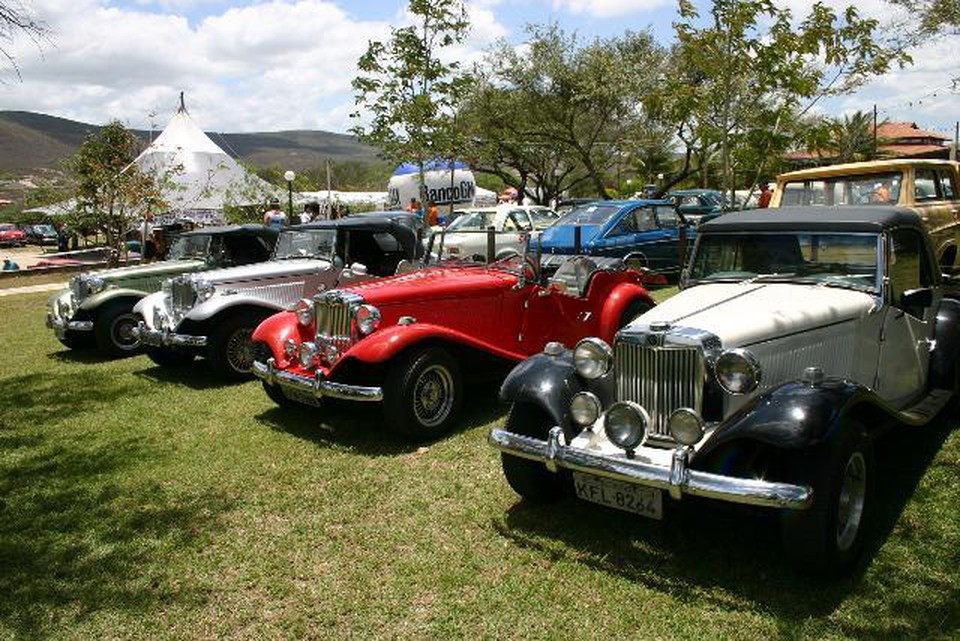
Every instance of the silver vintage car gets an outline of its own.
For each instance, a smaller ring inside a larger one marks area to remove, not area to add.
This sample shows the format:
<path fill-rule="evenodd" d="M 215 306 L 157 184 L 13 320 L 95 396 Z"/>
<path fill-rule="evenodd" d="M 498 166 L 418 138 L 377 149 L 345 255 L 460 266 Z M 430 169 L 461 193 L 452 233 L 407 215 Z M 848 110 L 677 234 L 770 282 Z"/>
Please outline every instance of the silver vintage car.
<path fill-rule="evenodd" d="M 582 339 L 572 351 L 556 345 L 517 366 L 501 387 L 501 397 L 513 405 L 505 426 L 492 430 L 491 443 L 501 451 L 505 479 L 526 500 L 548 499 L 569 491 L 579 498 L 655 518 L 662 516 L 666 498 L 699 497 L 775 511 L 779 517 L 785 554 L 804 570 L 847 570 L 858 557 L 876 504 L 873 444 L 885 428 L 920 428 L 960 395 L 960 303 L 939 272 L 923 223 L 915 213 L 900 208 L 798 208 L 790 210 L 729 214 L 702 225 L 681 292 L 620 329 L 611 346 L 597 338 Z"/>
<path fill-rule="evenodd" d="M 198 356 L 204 356 L 216 372 L 227 378 L 244 378 L 250 374 L 255 355 L 250 336 L 258 324 L 267 317 L 319 292 L 377 277 L 392 275 L 400 262 L 417 258 L 419 244 L 409 214 L 366 215 L 287 228 L 280 233 L 271 261 L 256 264 L 184 275 L 168 280 L 161 291 L 141 300 L 133 311 L 142 318 L 135 332 L 153 361 L 162 366 L 183 365 Z"/>

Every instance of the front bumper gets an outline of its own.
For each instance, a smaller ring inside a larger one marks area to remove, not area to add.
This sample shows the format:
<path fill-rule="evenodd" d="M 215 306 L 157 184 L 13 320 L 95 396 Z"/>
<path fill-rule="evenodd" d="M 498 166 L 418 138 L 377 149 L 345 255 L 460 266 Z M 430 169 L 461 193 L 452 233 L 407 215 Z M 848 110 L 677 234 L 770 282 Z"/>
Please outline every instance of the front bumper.
<path fill-rule="evenodd" d="M 277 385 L 283 390 L 290 390 L 295 397 L 305 395 L 318 400 L 325 397 L 364 402 L 379 402 L 383 400 L 383 391 L 381 387 L 350 385 L 324 380 L 321 374 L 312 377 L 304 376 L 276 368 L 274 358 L 269 358 L 266 363 L 255 361 L 253 365 L 253 374 L 270 385 Z"/>
<path fill-rule="evenodd" d="M 155 347 L 194 347 L 198 348 L 205 347 L 208 342 L 208 337 L 174 333 L 167 329 L 156 329 L 147 327 L 143 321 L 140 321 L 138 325 L 133 331 L 135 336 L 145 345 Z"/>
<path fill-rule="evenodd" d="M 85 320 L 87 321 L 68 320 L 48 312 L 46 319 L 46 326 L 54 331 L 59 338 L 63 338 L 68 331 L 88 332 L 93 331 L 94 327 L 93 321 Z"/>
<path fill-rule="evenodd" d="M 561 468 L 668 491 L 674 499 L 680 499 L 684 494 L 749 505 L 789 509 L 807 509 L 813 501 L 812 488 L 792 484 L 727 476 L 689 469 L 688 464 L 689 451 L 682 447 L 674 450 L 669 467 L 642 461 L 609 456 L 566 445 L 561 427 L 553 427 L 546 441 L 516 434 L 496 428 L 490 432 L 489 443 L 504 453 L 544 463 L 548 469 L 555 472 Z"/>

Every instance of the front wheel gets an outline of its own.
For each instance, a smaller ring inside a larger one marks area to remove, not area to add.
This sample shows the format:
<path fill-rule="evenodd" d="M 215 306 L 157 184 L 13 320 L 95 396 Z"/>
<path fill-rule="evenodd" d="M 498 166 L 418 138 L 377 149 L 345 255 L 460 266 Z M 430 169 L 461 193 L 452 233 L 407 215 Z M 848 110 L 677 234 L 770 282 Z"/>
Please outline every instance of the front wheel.
<path fill-rule="evenodd" d="M 105 354 L 112 357 L 122 357 L 136 354 L 140 349 L 141 343 L 135 331 L 141 317 L 133 312 L 133 305 L 126 302 L 117 301 L 112 303 L 108 303 L 97 313 L 94 324 L 94 334 L 98 349 Z"/>
<path fill-rule="evenodd" d="M 653 307 L 645 301 L 641 300 L 633 300 L 627 307 L 622 314 L 618 325 L 618 329 L 625 327 L 635 319 L 648 311 Z"/>
<path fill-rule="evenodd" d="M 416 441 L 435 439 L 450 430 L 462 402 L 463 386 L 459 365 L 444 348 L 430 347 L 412 351 L 407 355 L 394 360 L 389 369 L 385 382 L 383 407 L 387 424 L 407 438 Z"/>
<path fill-rule="evenodd" d="M 258 315 L 248 313 L 239 313 L 217 324 L 211 335 L 207 351 L 207 358 L 214 371 L 226 378 L 237 380 L 249 378 L 258 351 L 252 339 L 252 335 L 261 319 Z"/>
<path fill-rule="evenodd" d="M 787 557 L 799 570 L 821 574 L 839 574 L 849 569 L 861 554 L 874 500 L 874 462 L 872 445 L 861 424 L 848 424 L 834 442 L 788 462 L 789 475 L 792 481 L 809 485 L 813 488 L 813 505 L 805 510 L 787 510 L 781 516 L 781 540 Z"/>
<path fill-rule="evenodd" d="M 570 493 L 572 481 L 570 473 L 565 471 L 550 472 L 544 464 L 501 452 L 501 462 L 505 478 L 512 489 L 525 500 L 536 503 L 546 503 L 554 501 Z M 554 425 L 554 421 L 541 409 L 530 403 L 514 403 L 511 407 L 504 425 L 504 429 L 515 434 L 546 440 L 549 431 Z"/>

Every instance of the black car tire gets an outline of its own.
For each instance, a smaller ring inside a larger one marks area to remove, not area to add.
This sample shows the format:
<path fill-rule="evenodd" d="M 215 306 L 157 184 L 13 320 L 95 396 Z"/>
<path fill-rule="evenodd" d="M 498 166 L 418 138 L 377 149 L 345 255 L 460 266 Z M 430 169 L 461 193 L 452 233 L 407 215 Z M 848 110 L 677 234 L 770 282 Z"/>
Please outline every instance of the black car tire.
<path fill-rule="evenodd" d="M 387 424 L 405 438 L 415 441 L 425 441 L 435 439 L 448 432 L 457 417 L 463 396 L 463 384 L 459 365 L 445 349 L 437 347 L 427 347 L 413 350 L 395 359 L 389 366 L 384 388 L 383 410 Z"/>
<path fill-rule="evenodd" d="M 64 346 L 70 349 L 88 349 L 96 346 L 96 341 L 91 332 L 77 332 L 68 330 L 63 337 L 58 339 Z"/>
<path fill-rule="evenodd" d="M 107 356 L 114 357 L 122 357 L 129 356 L 139 353 L 141 346 L 140 340 L 133 334 L 133 330 L 141 319 L 138 315 L 133 312 L 133 306 L 130 302 L 116 301 L 105 304 L 96 314 L 94 322 L 94 335 L 98 349 Z"/>
<path fill-rule="evenodd" d="M 549 471 L 544 464 L 501 452 L 501 462 L 504 475 L 509 485 L 523 500 L 535 503 L 548 503 L 553 502 L 570 494 L 572 487 L 572 477 L 568 471 L 562 470 L 555 472 Z M 544 410 L 530 403 L 513 403 L 505 421 L 504 429 L 512 433 L 539 439 L 546 439 L 550 429 L 554 426 L 554 422 Z"/>
<path fill-rule="evenodd" d="M 809 485 L 813 490 L 813 503 L 807 510 L 784 510 L 781 515 L 781 541 L 788 560 L 800 571 L 814 574 L 837 575 L 849 570 L 857 560 L 863 548 L 865 536 L 870 524 L 874 501 L 875 469 L 872 444 L 861 423 L 849 422 L 833 440 L 820 447 L 788 459 L 786 463 L 787 475 L 791 482 Z"/>
<path fill-rule="evenodd" d="M 157 347 L 145 347 L 145 353 L 152 362 L 161 367 L 175 368 L 184 367 L 193 362 L 195 355 L 189 352 L 181 351 L 174 349 L 168 349 Z"/>
<path fill-rule="evenodd" d="M 210 337 L 206 355 L 210 365 L 217 374 L 232 380 L 241 380 L 251 378 L 252 366 L 259 349 L 252 340 L 252 334 L 264 316 L 249 312 L 240 312 L 232 315 L 216 323 Z"/>
<path fill-rule="evenodd" d="M 281 408 L 288 409 L 303 407 L 303 405 L 286 397 L 279 387 L 280 386 L 272 385 L 264 381 L 262 383 L 264 391 L 267 395 L 275 404 Z"/>
<path fill-rule="evenodd" d="M 636 318 L 649 310 L 653 307 L 645 301 L 639 299 L 630 302 L 622 314 L 618 325 L 618 329 L 622 329 Z"/>

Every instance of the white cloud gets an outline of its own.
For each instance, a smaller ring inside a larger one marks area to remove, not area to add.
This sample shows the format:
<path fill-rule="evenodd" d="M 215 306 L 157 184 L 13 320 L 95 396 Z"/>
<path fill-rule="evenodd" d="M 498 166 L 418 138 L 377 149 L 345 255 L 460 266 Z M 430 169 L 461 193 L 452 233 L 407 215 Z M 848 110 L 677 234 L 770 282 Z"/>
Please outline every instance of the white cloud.
<path fill-rule="evenodd" d="M 161 128 L 177 106 L 179 91 L 186 90 L 188 107 L 200 126 L 219 131 L 252 131 L 311 128 L 345 131 L 352 125 L 353 97 L 350 84 L 356 73 L 356 62 L 371 40 L 389 37 L 389 23 L 354 17 L 351 2 L 326 0 L 264 1 L 220 11 L 218 0 L 138 0 L 144 9 L 111 7 L 109 0 L 36 0 L 34 8 L 55 33 L 52 43 L 39 50 L 27 39 L 14 42 L 14 51 L 24 80 L 20 83 L 8 71 L 0 88 L 0 109 L 32 110 L 100 124 L 115 117 L 135 127 L 150 127 L 150 112 L 158 113 L 153 119 Z M 476 0 L 469 8 L 474 28 L 468 41 L 454 53 L 468 64 L 489 41 L 507 34 L 491 9 L 497 0 Z M 176 12 L 203 4 L 207 17 L 194 24 Z"/>
<path fill-rule="evenodd" d="M 668 4 L 668 0 L 553 0 L 553 6 L 555 10 L 565 10 L 577 15 L 585 15 L 598 18 L 610 18 L 642 13 L 663 5 Z"/>

